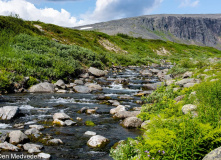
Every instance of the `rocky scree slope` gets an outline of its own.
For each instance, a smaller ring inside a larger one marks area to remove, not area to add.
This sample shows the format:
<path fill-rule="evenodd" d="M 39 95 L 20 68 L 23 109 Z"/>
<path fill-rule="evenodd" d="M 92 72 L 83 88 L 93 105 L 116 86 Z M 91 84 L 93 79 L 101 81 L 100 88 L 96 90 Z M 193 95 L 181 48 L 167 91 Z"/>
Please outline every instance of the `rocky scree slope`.
<path fill-rule="evenodd" d="M 208 15 L 200 14 L 198 15 L 150 15 L 123 19 L 106 22 L 89 25 L 81 27 L 75 27 L 75 29 L 86 29 L 100 31 L 112 35 L 119 33 L 127 34 L 131 36 L 137 37 L 141 37 L 147 39 L 156 39 L 167 40 L 176 42 L 180 43 L 191 44 L 214 47 L 221 50 L 221 14 L 214 14 Z"/>

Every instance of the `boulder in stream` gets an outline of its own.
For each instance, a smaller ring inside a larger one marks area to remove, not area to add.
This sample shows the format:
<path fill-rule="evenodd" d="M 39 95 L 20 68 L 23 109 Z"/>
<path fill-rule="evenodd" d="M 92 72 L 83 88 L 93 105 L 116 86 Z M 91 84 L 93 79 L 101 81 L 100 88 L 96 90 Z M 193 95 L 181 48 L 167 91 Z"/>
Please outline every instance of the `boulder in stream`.
<path fill-rule="evenodd" d="M 136 128 L 140 127 L 143 122 L 142 120 L 136 117 L 129 117 L 125 119 L 124 120 L 122 123 L 123 126 L 127 128 Z"/>
<path fill-rule="evenodd" d="M 117 112 L 114 116 L 114 118 L 124 119 L 130 117 L 136 117 L 139 113 L 140 115 L 140 111 L 119 111 L 121 112 Z"/>
<path fill-rule="evenodd" d="M 70 119 L 70 116 L 66 115 L 68 114 L 62 113 L 55 113 L 53 116 L 54 121 L 55 119 L 62 120 L 66 120 Z"/>
<path fill-rule="evenodd" d="M 151 90 L 156 90 L 158 86 L 159 87 L 163 85 L 163 83 L 162 82 L 158 82 L 156 83 L 148 84 L 144 84 L 143 87 L 144 89 Z"/>
<path fill-rule="evenodd" d="M 19 112 L 19 108 L 16 106 L 5 106 L 1 108 L 0 109 L 0 116 L 2 120 L 10 120 L 14 118 L 18 113 Z"/>
<path fill-rule="evenodd" d="M 53 93 L 55 90 L 55 86 L 53 84 L 46 82 L 42 83 L 40 83 L 33 86 L 29 89 L 29 92 L 36 93 Z"/>
<path fill-rule="evenodd" d="M 89 89 L 93 91 L 94 90 L 102 90 L 103 89 L 99 84 L 91 83 L 86 83 L 85 86 L 89 88 Z"/>
<path fill-rule="evenodd" d="M 7 142 L 3 142 L 5 143 L 0 143 L 0 149 L 8 151 L 17 151 L 20 149 L 18 147 L 14 146 L 14 145 Z"/>
<path fill-rule="evenodd" d="M 42 151 L 40 149 L 44 148 L 43 147 L 43 145 L 31 144 L 32 143 L 27 143 L 23 145 L 24 150 L 28 151 L 28 153 L 38 153 Z"/>
<path fill-rule="evenodd" d="M 110 114 L 115 114 L 122 111 L 126 111 L 126 110 L 125 106 L 121 105 L 117 106 L 117 107 L 110 110 Z"/>
<path fill-rule="evenodd" d="M 52 145 L 56 145 L 63 144 L 62 140 L 60 139 L 52 139 L 48 141 L 47 144 Z"/>
<path fill-rule="evenodd" d="M 89 87 L 85 86 L 74 86 L 73 88 L 75 92 L 80 93 L 90 93 L 92 91 Z"/>
<path fill-rule="evenodd" d="M 39 153 L 37 156 L 41 159 L 45 160 L 49 160 L 51 156 L 50 154 L 44 153 Z"/>
<path fill-rule="evenodd" d="M 16 131 L 11 131 L 9 134 L 9 138 L 10 138 L 9 142 L 12 144 L 18 144 L 23 142 L 27 140 L 28 140 L 28 138 L 24 133 L 19 130 L 14 130 Z"/>
<path fill-rule="evenodd" d="M 96 136 L 92 136 L 88 141 L 87 144 L 89 147 L 98 148 L 102 148 L 106 146 L 109 142 L 109 139 L 106 138 L 100 135 L 94 135 Z"/>
<path fill-rule="evenodd" d="M 107 73 L 107 71 L 100 70 L 96 68 L 92 67 L 91 67 L 88 69 L 89 73 L 90 73 L 95 76 L 98 77 L 105 76 Z"/>

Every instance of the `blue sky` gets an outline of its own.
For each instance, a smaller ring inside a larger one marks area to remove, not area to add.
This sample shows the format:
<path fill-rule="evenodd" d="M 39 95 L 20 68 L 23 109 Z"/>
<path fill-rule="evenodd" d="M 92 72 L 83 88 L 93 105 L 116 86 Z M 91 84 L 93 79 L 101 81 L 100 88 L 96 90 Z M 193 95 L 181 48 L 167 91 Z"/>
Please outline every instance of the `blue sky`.
<path fill-rule="evenodd" d="M 132 17 L 143 15 L 156 14 L 212 14 L 221 13 L 221 9 L 220 8 L 221 4 L 221 0 L 0 0 L 0 15 L 19 14 L 20 17 L 26 20 L 39 20 L 48 23 L 52 23 L 57 25 L 71 27 L 88 24 L 106 21 L 123 18 Z"/>

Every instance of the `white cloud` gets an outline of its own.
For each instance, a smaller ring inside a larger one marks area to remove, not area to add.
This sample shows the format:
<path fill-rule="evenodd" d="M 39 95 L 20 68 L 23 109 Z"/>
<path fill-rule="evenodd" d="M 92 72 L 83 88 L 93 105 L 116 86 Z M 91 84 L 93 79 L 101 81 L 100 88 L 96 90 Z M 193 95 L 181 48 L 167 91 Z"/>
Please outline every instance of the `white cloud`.
<path fill-rule="evenodd" d="M 198 5 L 200 1 L 201 0 L 193 0 L 195 1 L 191 0 L 182 0 L 182 2 L 179 7 L 194 7 L 198 6 Z"/>
<path fill-rule="evenodd" d="M 96 0 L 96 6 L 95 10 L 91 13 L 86 13 L 82 15 L 78 21 L 77 18 L 72 16 L 69 12 L 62 8 L 61 11 L 56 10 L 52 8 L 36 8 L 34 4 L 29 0 L 0 0 L 0 15 L 4 15 L 17 14 L 22 18 L 26 20 L 39 20 L 43 22 L 50 23 L 62 26 L 73 27 L 73 26 L 82 25 L 99 22 L 122 18 L 128 17 L 132 17 L 150 13 L 153 9 L 159 6 L 163 0 Z M 52 0 L 57 1 L 59 0 Z"/>

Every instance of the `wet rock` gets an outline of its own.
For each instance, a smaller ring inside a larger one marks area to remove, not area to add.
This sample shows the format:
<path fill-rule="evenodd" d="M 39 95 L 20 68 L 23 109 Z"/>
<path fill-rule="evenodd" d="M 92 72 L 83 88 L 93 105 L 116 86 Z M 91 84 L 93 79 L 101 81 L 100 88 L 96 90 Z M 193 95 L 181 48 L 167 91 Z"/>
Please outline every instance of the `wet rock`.
<path fill-rule="evenodd" d="M 62 140 L 60 139 L 52 139 L 48 141 L 47 144 L 52 145 L 56 145 L 63 144 Z"/>
<path fill-rule="evenodd" d="M 161 71 L 157 69 L 152 68 L 154 69 L 149 69 L 153 74 L 157 74 Z"/>
<path fill-rule="evenodd" d="M 74 83 L 78 85 L 83 85 L 84 84 L 82 80 L 75 80 Z"/>
<path fill-rule="evenodd" d="M 42 83 L 40 83 L 31 87 L 29 90 L 29 92 L 38 93 L 53 93 L 55 90 L 55 86 L 53 84 L 46 82 Z"/>
<path fill-rule="evenodd" d="M 215 148 L 217 149 L 213 150 L 205 156 L 202 160 L 220 160 L 221 158 L 221 147 L 218 147 L 220 148 Z"/>
<path fill-rule="evenodd" d="M 102 95 L 99 96 L 95 98 L 98 100 L 107 100 L 111 99 L 111 97 Z"/>
<path fill-rule="evenodd" d="M 1 108 L 0 109 L 0 116 L 2 120 L 10 120 L 14 118 L 18 113 L 19 112 L 19 108 L 16 106 L 5 106 Z"/>
<path fill-rule="evenodd" d="M 66 125 L 65 122 L 62 121 L 58 119 L 56 119 L 53 121 L 53 125 L 54 124 L 58 126 L 65 126 Z"/>
<path fill-rule="evenodd" d="M 83 73 L 85 74 L 81 74 L 80 77 L 83 78 L 88 78 L 89 76 L 89 74 L 87 73 Z"/>
<path fill-rule="evenodd" d="M 147 128 L 151 121 L 149 120 L 144 121 L 141 125 L 141 128 L 146 129 L 147 129 Z"/>
<path fill-rule="evenodd" d="M 0 143 L 1 143 L 5 142 L 8 137 L 8 132 L 2 132 L 1 130 L 0 139 Z"/>
<path fill-rule="evenodd" d="M 19 148 L 7 142 L 3 142 L 5 143 L 0 143 L 0 149 L 10 151 L 18 151 L 19 149 Z"/>
<path fill-rule="evenodd" d="M 139 72 L 141 73 L 140 74 L 143 76 L 150 76 L 148 77 L 152 76 L 152 72 L 148 70 L 143 70 Z"/>
<path fill-rule="evenodd" d="M 89 88 L 89 89 L 93 91 L 96 90 L 102 90 L 103 89 L 99 84 L 91 83 L 86 83 L 85 86 Z"/>
<path fill-rule="evenodd" d="M 181 101 L 185 96 L 183 95 L 176 97 L 174 100 L 177 102 Z"/>
<path fill-rule="evenodd" d="M 37 156 L 41 159 L 45 160 L 49 160 L 51 156 L 50 154 L 44 153 L 39 153 Z"/>
<path fill-rule="evenodd" d="M 163 85 L 163 83 L 161 82 L 156 82 L 158 83 L 148 84 L 144 84 L 143 87 L 144 89 L 151 90 L 156 90 L 158 86 L 159 87 Z"/>
<path fill-rule="evenodd" d="M 95 136 L 96 134 L 96 132 L 88 131 L 87 130 L 84 134 L 88 136 Z"/>
<path fill-rule="evenodd" d="M 63 80 L 58 80 L 54 85 L 57 87 L 61 88 L 65 88 L 65 84 Z"/>
<path fill-rule="evenodd" d="M 117 107 L 110 110 L 110 114 L 115 114 L 122 111 L 126 111 L 126 110 L 125 106 L 121 105 L 117 106 Z"/>
<path fill-rule="evenodd" d="M 183 78 L 188 78 L 192 77 L 193 73 L 194 72 L 191 72 L 187 71 L 187 73 L 186 71 L 182 77 Z"/>
<path fill-rule="evenodd" d="M 23 129 L 24 128 L 24 124 L 23 123 L 20 123 L 16 124 L 13 126 L 14 128 Z"/>
<path fill-rule="evenodd" d="M 141 111 L 142 107 L 135 107 L 134 106 L 133 111 Z"/>
<path fill-rule="evenodd" d="M 121 104 L 116 100 L 108 100 L 109 104 L 110 103 L 114 106 L 119 106 Z"/>
<path fill-rule="evenodd" d="M 129 82 L 129 80 L 124 78 L 118 78 L 113 82 L 116 84 L 120 84 L 127 85 Z"/>
<path fill-rule="evenodd" d="M 102 148 L 106 146 L 109 142 L 109 139 L 108 139 L 104 137 L 99 135 L 94 135 L 96 136 L 92 136 L 88 141 L 87 144 L 89 147 L 98 148 Z"/>
<path fill-rule="evenodd" d="M 136 128 L 140 127 L 143 122 L 142 120 L 136 117 L 129 117 L 125 119 L 124 120 L 122 123 L 123 126 L 127 128 Z"/>
<path fill-rule="evenodd" d="M 90 108 L 86 107 L 82 107 L 79 112 L 80 113 L 86 113 L 86 111 Z"/>
<path fill-rule="evenodd" d="M 176 81 L 171 79 L 166 81 L 166 85 L 168 86 L 174 83 Z"/>
<path fill-rule="evenodd" d="M 28 153 L 38 153 L 42 151 L 40 149 L 44 148 L 43 147 L 43 145 L 31 144 L 32 143 L 27 143 L 23 145 L 24 150 L 28 151 Z"/>
<path fill-rule="evenodd" d="M 84 120 L 80 117 L 77 117 L 76 120 L 80 121 Z"/>
<path fill-rule="evenodd" d="M 67 93 L 69 91 L 65 90 L 58 90 L 55 92 L 60 93 Z"/>
<path fill-rule="evenodd" d="M 107 71 L 100 70 L 96 68 L 92 67 L 91 67 L 88 69 L 89 73 L 90 73 L 95 76 L 99 77 L 104 76 L 107 74 Z"/>
<path fill-rule="evenodd" d="M 11 131 L 9 134 L 9 135 L 10 140 L 8 141 L 12 144 L 18 144 L 23 142 L 29 139 L 28 138 L 23 132 L 19 131 L 21 130 L 17 130 L 15 131 Z"/>
<path fill-rule="evenodd" d="M 140 111 L 119 111 L 121 112 L 117 112 L 114 116 L 114 118 L 124 119 L 125 118 L 132 117 L 136 117 L 139 113 L 140 115 Z"/>
<path fill-rule="evenodd" d="M 66 120 L 70 119 L 70 116 L 66 115 L 68 114 L 62 113 L 55 113 L 53 116 L 54 121 L 55 119 L 62 120 Z"/>
<path fill-rule="evenodd" d="M 31 135 L 35 137 L 36 138 L 38 138 L 39 137 L 41 133 L 39 132 L 40 131 L 35 128 L 32 128 L 25 131 L 26 136 L 27 135 Z"/>
<path fill-rule="evenodd" d="M 44 126 L 40 125 L 31 125 L 28 127 L 33 128 L 34 128 L 38 130 L 43 130 L 44 128 Z"/>
<path fill-rule="evenodd" d="M 63 122 L 68 126 L 75 125 L 77 123 L 71 120 L 67 120 Z"/>
<path fill-rule="evenodd" d="M 99 108 L 96 107 L 95 109 L 87 109 L 86 113 L 89 114 L 93 114 L 97 112 L 95 111 Z"/>
<path fill-rule="evenodd" d="M 184 79 L 176 82 L 175 84 L 181 86 L 179 87 L 183 87 L 185 84 L 190 83 L 194 83 L 197 81 L 193 78 L 188 78 L 190 79 Z"/>
<path fill-rule="evenodd" d="M 121 96 L 117 97 L 120 99 L 124 99 L 129 100 L 133 99 L 133 97 L 126 95 Z"/>
<path fill-rule="evenodd" d="M 167 75 L 164 75 L 163 79 L 160 80 L 167 80 L 165 81 L 169 80 L 172 80 L 173 79 L 173 75 L 171 74 Z"/>
<path fill-rule="evenodd" d="M 183 106 L 182 109 L 183 114 L 187 114 L 189 112 L 195 111 L 197 108 L 198 107 L 192 104 L 187 104 Z"/>
<path fill-rule="evenodd" d="M 73 88 L 75 92 L 80 93 L 90 93 L 92 91 L 89 87 L 85 86 L 74 86 Z"/>
<path fill-rule="evenodd" d="M 187 83 L 182 87 L 187 88 L 192 87 L 197 83 Z"/>
<path fill-rule="evenodd" d="M 143 92 L 139 92 L 133 96 L 138 96 L 139 97 L 148 95 L 152 93 L 152 91 L 141 91 Z"/>

